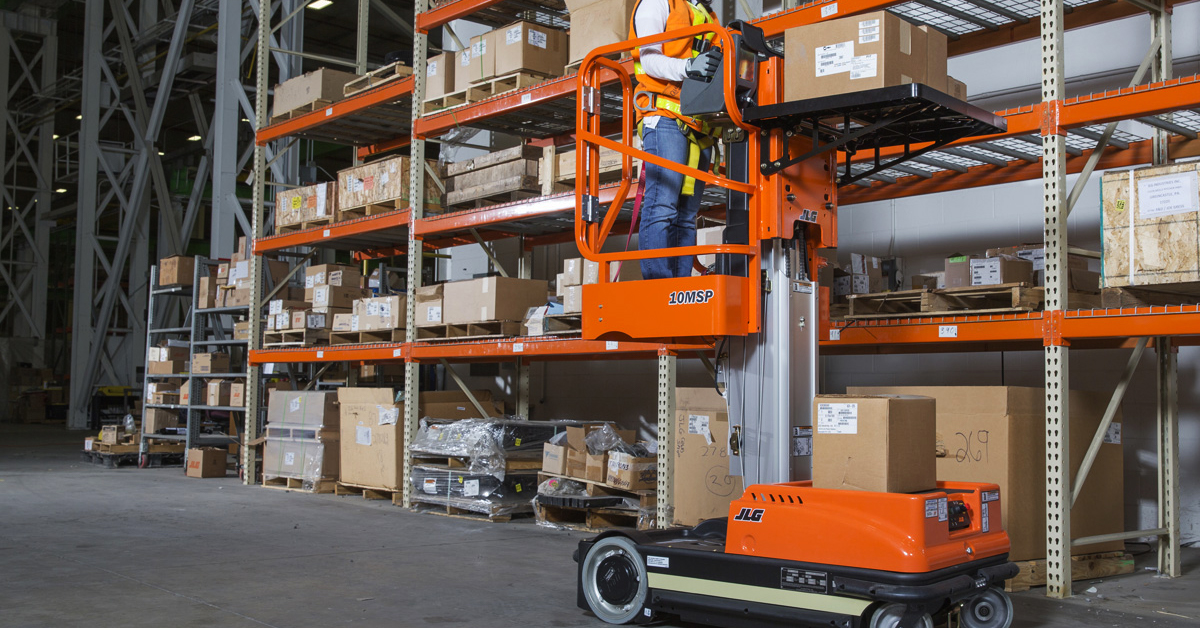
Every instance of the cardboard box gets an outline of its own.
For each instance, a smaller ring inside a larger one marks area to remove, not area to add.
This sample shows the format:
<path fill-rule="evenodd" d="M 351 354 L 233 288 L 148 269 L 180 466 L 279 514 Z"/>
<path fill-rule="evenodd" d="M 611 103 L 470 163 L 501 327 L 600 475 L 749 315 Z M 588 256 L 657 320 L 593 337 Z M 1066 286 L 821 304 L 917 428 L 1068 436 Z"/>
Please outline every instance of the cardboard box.
<path fill-rule="evenodd" d="M 521 321 L 529 307 L 544 303 L 547 295 L 546 281 L 500 277 L 487 277 L 478 279 L 447 283 L 443 286 L 443 316 L 445 324 L 455 324 L 496 320 Z"/>
<path fill-rule="evenodd" d="M 186 256 L 170 256 L 159 260 L 158 282 L 160 286 L 190 286 L 194 285 L 195 265 L 195 258 Z"/>
<path fill-rule="evenodd" d="M 563 301 L 563 314 L 576 314 L 582 312 L 582 304 L 583 286 L 579 285 L 567 286 L 564 292 Z"/>
<path fill-rule="evenodd" d="M 201 353 L 192 355 L 192 373 L 226 373 L 230 372 L 230 356 L 226 353 Z"/>
<path fill-rule="evenodd" d="M 189 345 L 180 346 L 166 343 L 169 341 L 165 341 L 160 346 L 148 348 L 148 360 L 152 362 L 159 361 L 166 361 L 187 360 L 189 355 Z"/>
<path fill-rule="evenodd" d="M 676 388 L 676 405 L 675 424 L 676 446 L 672 454 L 674 461 L 673 488 L 675 499 L 673 525 L 693 526 L 703 520 L 728 516 L 730 502 L 741 497 L 743 490 L 742 477 L 729 475 L 728 443 L 729 439 L 729 421 L 726 402 L 712 387 L 688 388 Z"/>
<path fill-rule="evenodd" d="M 217 297 L 217 286 L 220 279 L 208 275 L 200 277 L 196 295 L 196 307 L 200 309 L 208 309 L 216 307 Z"/>
<path fill-rule="evenodd" d="M 423 286 L 415 290 L 416 308 L 415 317 L 417 326 L 441 324 L 443 319 L 443 284 L 437 284 L 429 286 Z"/>
<path fill-rule="evenodd" d="M 943 270 L 938 272 L 918 274 L 911 276 L 911 289 L 919 289 L 923 288 L 931 290 L 945 288 L 945 274 Z"/>
<path fill-rule="evenodd" d="M 454 390 L 452 391 L 429 391 L 420 393 L 420 401 L 419 414 L 423 417 L 446 419 L 480 418 L 479 413 L 462 391 Z M 505 414 L 502 402 L 493 400 L 492 392 L 488 390 L 473 390 L 472 393 L 479 402 L 488 412 L 491 417 L 498 417 Z"/>
<path fill-rule="evenodd" d="M 244 321 L 242 322 L 238 322 L 234 324 L 234 331 L 233 338 L 237 340 L 250 340 L 250 321 Z"/>
<path fill-rule="evenodd" d="M 283 425 L 313 428 L 334 428 L 335 432 L 338 425 L 338 411 L 336 405 L 336 393 L 328 391 L 293 391 L 276 389 L 269 392 L 267 421 L 269 425 Z"/>
<path fill-rule="evenodd" d="M 263 454 L 263 472 L 265 478 L 284 477 L 316 482 L 321 479 L 337 479 L 340 465 L 340 447 L 336 437 L 329 440 L 292 440 L 268 437 L 264 443 Z"/>
<path fill-rule="evenodd" d="M 230 263 L 220 263 L 218 266 L 218 271 L 216 277 L 220 280 L 225 280 L 217 282 L 219 285 L 223 285 L 227 282 L 229 274 L 230 268 Z"/>
<path fill-rule="evenodd" d="M 240 288 L 238 289 L 231 289 L 223 290 L 220 294 L 224 297 L 223 301 L 218 303 L 218 307 L 245 307 L 250 305 L 250 289 L 246 288 Z"/>
<path fill-rule="evenodd" d="M 967 87 L 965 83 L 952 77 L 947 77 L 947 88 L 946 93 L 952 97 L 962 101 L 968 101 L 968 96 Z"/>
<path fill-rule="evenodd" d="M 982 259 L 974 259 L 970 260 L 971 276 L 971 286 L 981 286 L 1017 283 L 1024 283 L 1030 286 L 1035 285 L 1033 271 L 1033 266 L 1030 261 L 1010 256 L 1002 256 Z"/>
<path fill-rule="evenodd" d="M 308 311 L 305 308 L 300 310 L 289 310 L 290 317 L 289 326 L 290 329 L 301 330 L 306 328 Z"/>
<path fill-rule="evenodd" d="M 333 321 L 331 331 L 338 332 L 350 332 L 352 328 L 357 328 L 357 324 L 354 322 L 355 316 L 349 313 L 336 313 L 333 317 Z"/>
<path fill-rule="evenodd" d="M 812 467 L 813 486 L 817 488 L 858 490 L 903 493 L 936 489 L 936 464 L 935 401 L 930 397 L 883 395 L 817 395 L 814 400 L 814 431 Z"/>
<path fill-rule="evenodd" d="M 185 386 L 180 389 L 178 396 L 178 401 L 179 405 L 190 405 L 190 386 Z"/>
<path fill-rule="evenodd" d="M 637 2 L 633 0 L 568 0 L 566 4 L 570 15 L 571 31 L 570 29 L 568 64 L 572 64 L 583 59 L 592 49 L 625 41 L 629 34 L 629 21 Z"/>
<path fill-rule="evenodd" d="M 978 255 L 968 255 L 956 254 L 946 258 L 945 262 L 944 279 L 945 288 L 949 288 L 968 287 L 972 285 L 971 266 L 971 260 L 980 259 Z"/>
<path fill-rule="evenodd" d="M 372 294 L 370 290 L 364 288 L 322 285 L 311 289 L 311 299 L 308 300 L 313 308 L 352 308 L 355 301 L 364 298 L 369 298 Z M 309 292 L 306 288 L 306 297 Z"/>
<path fill-rule="evenodd" d="M 564 475 L 581 479 L 607 483 L 608 464 L 605 457 L 609 452 L 598 454 L 590 454 L 587 449 L 586 442 L 586 436 L 591 432 L 599 428 L 600 424 L 583 426 L 571 426 L 566 428 L 567 437 L 567 444 L 565 448 L 565 468 Z M 636 438 L 636 432 L 629 430 L 618 430 L 615 431 L 626 443 L 633 444 Z"/>
<path fill-rule="evenodd" d="M 1122 171 L 1110 171 L 1103 175 L 1101 211 L 1103 252 L 1101 270 L 1103 287 L 1150 286 L 1200 281 L 1200 176 L 1197 171 L 1197 161 L 1164 166 Z"/>
<path fill-rule="evenodd" d="M 560 284 L 566 286 L 576 286 L 583 285 L 584 281 L 584 266 L 582 258 L 568 258 L 563 261 L 563 268 L 562 277 Z"/>
<path fill-rule="evenodd" d="M 289 189 L 276 193 L 275 222 L 276 227 L 296 225 L 308 222 L 335 217 L 337 196 L 335 181 L 316 184 Z"/>
<path fill-rule="evenodd" d="M 568 59 L 568 37 L 565 32 L 528 22 L 518 21 L 496 30 L 494 52 L 495 57 L 494 66 L 495 76 L 500 77 L 517 72 L 529 72 L 550 77 L 561 76 Z M 490 49 L 486 54 L 494 54 Z"/>
<path fill-rule="evenodd" d="M 653 490 L 657 484 L 657 459 L 653 457 L 639 458 L 620 452 L 609 452 L 605 483 L 612 487 L 627 490 Z"/>
<path fill-rule="evenodd" d="M 228 405 L 236 407 L 245 407 L 246 403 L 245 396 L 246 388 L 246 384 L 240 380 L 238 381 L 231 382 L 230 386 L 229 401 Z"/>
<path fill-rule="evenodd" d="M 187 454 L 186 477 L 203 478 L 225 477 L 227 473 L 227 450 L 218 448 L 198 448 L 188 450 Z"/>
<path fill-rule="evenodd" d="M 542 469 L 544 472 L 558 475 L 567 475 L 567 448 L 563 446 L 546 443 L 543 446 Z"/>
<path fill-rule="evenodd" d="M 425 97 L 427 101 L 439 98 L 455 91 L 455 72 L 458 60 L 455 52 L 446 52 L 428 59 L 426 69 L 426 88 Z"/>
<path fill-rule="evenodd" d="M 466 91 L 472 84 L 487 81 L 495 77 L 495 64 L 496 54 L 488 54 L 495 44 L 495 30 L 471 38 L 466 48 L 455 53 L 455 57 L 457 65 L 454 72 L 454 92 Z"/>
<path fill-rule="evenodd" d="M 337 390 L 340 413 L 340 481 L 360 486 L 396 491 L 403 489 L 404 403 L 395 404 L 395 392 L 390 388 L 343 388 Z"/>
<path fill-rule="evenodd" d="M 930 62 L 925 32 L 894 14 L 882 10 L 846 18 L 819 22 L 785 31 L 785 101 L 792 101 L 910 83 L 923 83 L 927 81 L 927 67 Z"/>
<path fill-rule="evenodd" d="M 110 425 L 101 427 L 101 442 L 105 444 L 116 444 L 120 442 L 121 434 L 119 426 L 113 425 Z"/>
<path fill-rule="evenodd" d="M 332 330 L 335 326 L 335 317 L 339 314 L 351 315 L 351 310 L 346 308 L 322 308 L 309 310 L 305 320 L 305 329 L 321 329 Z M 349 322 L 346 327 L 343 331 L 349 331 Z"/>
<path fill-rule="evenodd" d="M 173 392 L 157 392 L 150 395 L 148 400 L 150 404 L 163 405 L 186 405 L 183 401 L 183 394 L 187 392 L 187 388 Z"/>
<path fill-rule="evenodd" d="M 335 102 L 344 99 L 344 87 L 346 83 L 359 77 L 355 74 L 326 68 L 321 68 L 278 84 L 274 87 L 273 116 L 279 116 L 299 108 L 308 107 L 321 101 Z"/>
<path fill-rule="evenodd" d="M 182 374 L 187 372 L 187 366 L 188 362 L 185 360 L 172 360 L 170 361 L 153 361 L 147 363 L 147 373 L 155 375 L 166 374 Z"/>
<path fill-rule="evenodd" d="M 407 309 L 407 297 L 403 295 L 393 295 L 389 296 L 366 298 L 355 301 L 351 312 L 367 318 L 360 319 L 360 329 L 364 331 L 394 329 L 403 328 Z"/>
<path fill-rule="evenodd" d="M 851 268 L 850 281 L 852 294 L 862 294 L 883 292 L 887 288 L 884 280 L 881 262 L 880 258 L 851 253 Z"/>
<path fill-rule="evenodd" d="M 587 454 L 585 458 L 585 470 L 584 479 L 595 482 L 603 483 L 606 478 L 608 453 L 606 452 L 599 454 Z"/>
<path fill-rule="evenodd" d="M 206 405 L 213 406 L 231 406 L 231 390 L 232 380 L 214 379 L 208 381 L 206 387 Z"/>
<path fill-rule="evenodd" d="M 155 408 L 147 408 L 143 411 L 142 418 L 142 430 L 144 434 L 157 434 L 161 429 L 179 427 L 179 416 L 177 412 L 169 409 Z"/>
<path fill-rule="evenodd" d="M 305 269 L 305 277 L 304 286 L 306 290 L 324 285 L 359 288 L 362 284 L 362 273 L 357 267 L 343 264 L 319 264 Z"/>
<path fill-rule="evenodd" d="M 588 455 L 586 450 L 568 448 L 566 453 L 567 457 L 566 470 L 566 475 L 573 478 L 582 479 L 586 479 L 587 473 L 587 459 Z"/>
<path fill-rule="evenodd" d="M 940 31 L 928 25 L 922 25 L 918 27 L 924 34 L 926 39 L 926 54 L 925 79 L 921 82 L 943 93 L 948 93 L 948 76 L 947 72 L 948 50 L 948 37 Z"/>
<path fill-rule="evenodd" d="M 847 389 L 853 394 L 920 394 L 936 399 L 938 443 L 937 474 L 938 480 L 997 483 L 1000 487 L 1003 523 L 1011 541 L 1010 560 L 1031 560 L 1045 558 L 1045 391 L 1041 388 L 989 386 L 940 387 L 872 387 Z M 1071 515 L 1071 538 L 1077 538 L 1124 531 L 1123 462 L 1118 413 L 1087 477 Z M 1071 391 L 1069 399 L 1069 424 L 1072 482 L 1106 409 L 1110 394 Z M 1074 555 L 1124 550 L 1122 541 L 1071 548 Z"/>

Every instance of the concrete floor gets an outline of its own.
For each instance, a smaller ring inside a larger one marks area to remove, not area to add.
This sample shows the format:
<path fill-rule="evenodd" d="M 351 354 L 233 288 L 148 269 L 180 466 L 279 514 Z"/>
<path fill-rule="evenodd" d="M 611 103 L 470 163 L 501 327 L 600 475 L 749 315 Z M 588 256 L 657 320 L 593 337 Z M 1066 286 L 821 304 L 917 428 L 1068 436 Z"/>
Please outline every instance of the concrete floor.
<path fill-rule="evenodd" d="M 78 461 L 83 435 L 45 427 L 0 424 L 0 627 L 265 626 L 295 628 L 345 625 L 536 627 L 601 626 L 601 622 L 575 606 L 573 548 L 583 534 L 546 529 L 529 523 L 489 524 L 408 512 L 387 503 L 327 495 L 316 496 L 243 486 L 234 478 L 201 480 L 184 477 L 181 469 L 107 470 Z M 1040 589 L 1014 596 L 1018 627 L 1129 626 L 1181 627 L 1200 625 L 1200 550 L 1185 550 L 1185 576 L 1177 580 L 1157 579 L 1147 569 L 1154 556 L 1142 556 L 1135 575 L 1075 585 L 1079 596 L 1064 602 L 1045 599 Z"/>

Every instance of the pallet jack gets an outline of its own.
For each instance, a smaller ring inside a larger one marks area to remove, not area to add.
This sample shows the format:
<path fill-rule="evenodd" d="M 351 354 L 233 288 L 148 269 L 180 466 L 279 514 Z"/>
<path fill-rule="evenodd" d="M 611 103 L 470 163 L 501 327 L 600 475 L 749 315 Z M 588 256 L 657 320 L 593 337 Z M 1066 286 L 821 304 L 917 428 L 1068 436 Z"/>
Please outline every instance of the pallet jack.
<path fill-rule="evenodd" d="M 575 554 L 578 570 L 577 604 L 607 623 L 648 623 L 661 616 L 726 626 L 801 625 L 876 628 L 933 627 L 933 617 L 955 617 L 964 628 L 1008 628 L 1013 618 L 1012 604 L 998 584 L 1018 572 L 1007 558 L 1009 540 L 1001 525 L 1001 495 L 994 484 L 941 482 L 923 493 L 905 494 L 819 489 L 810 484 L 812 401 L 817 389 L 818 321 L 827 318 L 828 291 L 817 284 L 818 248 L 837 246 L 837 189 L 964 137 L 1002 132 L 1005 120 L 924 85 L 911 84 L 785 103 L 783 59 L 755 26 L 737 21 L 728 26 L 700 25 L 599 48 L 585 58 L 578 73 L 576 239 L 583 256 L 601 264 L 600 283 L 583 287 L 583 337 L 603 340 L 717 341 L 717 381 L 729 403 L 731 472 L 743 476 L 747 488 L 723 519 L 707 520 L 694 527 L 648 531 L 612 530 L 580 542 Z M 674 255 L 715 255 L 715 266 L 687 278 L 613 282 L 608 265 L 661 256 L 663 251 L 605 252 L 606 237 L 624 218 L 634 158 L 685 174 L 726 192 L 726 224 L 721 244 L 671 249 Z M 614 57 L 636 47 L 707 34 L 722 54 L 719 72 L 709 81 L 686 80 L 682 90 L 682 112 L 724 127 L 724 171 L 718 175 L 661 159 L 634 148 L 633 83 Z M 621 153 L 622 182 L 602 204 L 598 166 L 601 147 Z"/>

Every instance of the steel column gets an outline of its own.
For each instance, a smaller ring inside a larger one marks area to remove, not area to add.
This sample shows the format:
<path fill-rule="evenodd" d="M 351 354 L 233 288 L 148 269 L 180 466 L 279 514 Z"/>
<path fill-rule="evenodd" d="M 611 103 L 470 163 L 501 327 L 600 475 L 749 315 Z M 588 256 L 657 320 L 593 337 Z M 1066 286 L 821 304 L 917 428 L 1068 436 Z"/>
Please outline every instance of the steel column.
<path fill-rule="evenodd" d="M 229 26 L 217 29 L 216 78 L 214 109 L 209 130 L 212 142 L 212 201 L 209 256 L 215 259 L 228 257 L 235 249 L 237 216 L 244 211 L 236 195 L 236 183 L 238 155 L 239 95 L 243 90 L 239 72 L 240 62 L 241 34 L 240 29 L 242 6 L 240 0 L 220 0 L 218 11 L 218 23 Z"/>
<path fill-rule="evenodd" d="M 657 438 L 658 442 L 657 459 L 656 528 L 663 529 L 669 527 L 673 519 L 674 505 L 673 480 L 674 466 L 673 454 L 676 444 L 674 422 L 676 407 L 677 355 L 662 351 L 658 358 L 657 397 Z"/>
<path fill-rule="evenodd" d="M 1178 375 L 1177 352 L 1169 338 L 1156 338 L 1155 342 L 1158 382 L 1157 436 L 1158 470 L 1158 527 L 1167 531 L 1158 537 L 1158 571 L 1161 576 L 1176 577 L 1181 576 L 1180 531 L 1180 504 L 1178 488 L 1179 470 L 1178 432 L 1179 428 L 1177 397 Z"/>

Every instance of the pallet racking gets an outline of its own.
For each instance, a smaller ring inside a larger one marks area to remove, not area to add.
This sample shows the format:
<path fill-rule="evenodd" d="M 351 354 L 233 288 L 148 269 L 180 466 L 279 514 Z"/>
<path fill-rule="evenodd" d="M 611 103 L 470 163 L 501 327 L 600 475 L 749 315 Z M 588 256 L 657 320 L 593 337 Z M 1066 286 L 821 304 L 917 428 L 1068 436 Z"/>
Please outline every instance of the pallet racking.
<path fill-rule="evenodd" d="M 841 205 L 1040 178 L 1045 191 L 1046 308 L 1040 313 L 831 324 L 820 332 L 824 354 L 942 351 L 1043 350 L 1045 357 L 1047 408 L 1047 596 L 1070 596 L 1070 546 L 1102 539 L 1070 539 L 1070 475 L 1066 411 L 1063 392 L 1069 388 L 1069 348 L 1144 347 L 1151 337 L 1158 357 L 1159 526 L 1106 538 L 1158 537 L 1159 572 L 1172 577 L 1180 574 L 1175 344 L 1191 344 L 1200 330 L 1200 310 L 1195 306 L 1092 310 L 1068 310 L 1065 271 L 1065 219 L 1092 170 L 1129 166 L 1200 154 L 1200 118 L 1187 110 L 1200 105 L 1200 77 L 1171 78 L 1170 0 L 1115 2 L 1104 0 L 970 0 L 966 1 L 818 0 L 753 20 L 772 37 L 796 26 L 884 9 L 947 33 L 952 56 L 1040 38 L 1043 87 L 1039 103 L 999 112 L 1008 122 L 1008 131 L 930 152 L 898 169 L 881 172 L 841 193 Z M 423 178 L 416 168 L 410 182 L 411 209 L 279 236 L 263 236 L 266 145 L 293 136 L 321 137 L 355 145 L 360 159 L 408 145 L 414 154 L 424 154 L 425 140 L 462 126 L 519 135 L 543 146 L 568 143 L 574 130 L 575 82 L 569 75 L 451 109 L 421 115 L 421 107 L 409 107 L 410 122 L 380 130 L 374 112 L 424 101 L 424 72 L 288 121 L 266 125 L 266 56 L 271 14 L 260 10 L 255 179 L 255 255 L 301 245 L 351 251 L 361 260 L 470 242 L 473 228 L 487 238 L 520 237 L 524 248 L 572 239 L 562 232 L 574 217 L 573 197 L 561 195 L 436 216 L 423 214 Z M 519 411 L 526 410 L 530 360 L 608 357 L 657 357 L 660 452 L 669 451 L 676 360 L 708 347 L 543 339 L 512 339 L 431 345 L 415 344 L 414 304 L 409 300 L 406 342 L 338 348 L 262 350 L 254 329 L 251 375 L 261 363 L 291 361 L 402 361 L 405 365 L 405 396 L 415 399 L 421 362 L 516 360 Z M 1152 34 L 1148 53 L 1131 87 L 1068 98 L 1064 86 L 1064 31 L 1145 13 L 1151 14 Z M 451 0 L 431 7 L 429 0 L 416 0 L 413 67 L 425 67 L 428 31 L 460 19 L 498 25 L 521 12 L 545 23 L 563 23 L 566 9 L 559 1 Z M 658 498 L 660 523 L 671 505 L 669 459 L 660 455 Z M 1155 129 L 1151 137 L 1136 135 L 1112 123 L 1135 119 Z M 419 282 L 424 255 L 407 255 L 407 276 Z M 416 403 L 406 404 L 405 431 L 410 440 L 417 427 Z M 1066 174 L 1083 173 L 1074 190 L 1066 189 Z M 521 260 L 519 276 L 528 277 L 531 260 L 527 253 Z M 1128 369 L 1113 402 L 1118 404 L 1133 369 Z M 412 487 L 405 482 L 405 505 Z"/>

